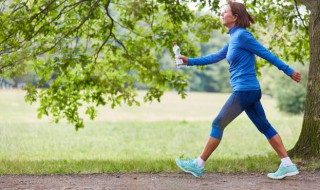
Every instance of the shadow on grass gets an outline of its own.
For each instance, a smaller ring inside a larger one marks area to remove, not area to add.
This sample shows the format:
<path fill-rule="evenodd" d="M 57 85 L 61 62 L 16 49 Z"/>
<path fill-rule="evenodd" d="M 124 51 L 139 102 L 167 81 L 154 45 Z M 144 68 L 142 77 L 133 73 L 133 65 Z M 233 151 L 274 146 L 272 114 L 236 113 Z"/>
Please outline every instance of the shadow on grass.
<path fill-rule="evenodd" d="M 182 172 L 175 164 L 174 159 L 154 160 L 137 160 L 131 159 L 129 160 L 36 160 L 32 161 L 16 160 L 0 160 L 0 174 L 70 174 L 105 173 L 135 173 L 142 172 L 140 173 L 177 172 Z M 280 161 L 275 155 L 260 155 L 256 156 L 250 156 L 245 158 L 231 159 L 218 159 L 212 158 L 206 163 L 205 172 L 221 172 L 228 173 L 235 172 L 264 171 L 273 171 L 277 169 Z M 320 168 L 320 162 L 314 163 L 304 164 L 300 166 L 300 169 L 315 169 Z"/>

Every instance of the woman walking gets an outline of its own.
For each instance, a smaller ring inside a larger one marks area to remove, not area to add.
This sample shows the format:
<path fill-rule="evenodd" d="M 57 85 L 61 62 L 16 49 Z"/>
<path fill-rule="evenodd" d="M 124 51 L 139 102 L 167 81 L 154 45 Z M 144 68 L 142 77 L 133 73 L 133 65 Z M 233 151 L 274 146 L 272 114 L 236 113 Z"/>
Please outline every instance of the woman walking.
<path fill-rule="evenodd" d="M 230 82 L 233 92 L 221 110 L 217 117 L 213 120 L 210 136 L 204 150 L 198 158 L 190 160 L 182 160 L 178 158 L 176 160 L 177 165 L 184 171 L 192 174 L 197 177 L 202 176 L 205 163 L 212 153 L 218 146 L 222 138 L 224 128 L 242 112 L 245 111 L 248 116 L 262 134 L 264 134 L 275 151 L 281 160 L 280 168 L 274 173 L 269 173 L 267 176 L 273 179 L 282 179 L 286 177 L 295 175 L 299 173 L 298 169 L 292 162 L 288 155 L 280 137 L 276 130 L 270 124 L 267 119 L 260 101 L 261 97 L 261 91 L 259 83 L 256 77 L 255 66 L 255 54 L 273 64 L 296 82 L 300 82 L 301 78 L 300 73 L 295 71 L 279 59 L 259 43 L 247 29 L 254 22 L 253 18 L 249 15 L 245 7 L 242 3 L 234 2 L 229 0 L 227 5 L 221 13 L 221 21 L 224 26 L 228 28 L 228 33 L 231 36 L 229 42 L 220 50 L 214 54 L 197 58 L 188 58 L 184 56 L 178 57 L 183 60 L 184 64 L 189 66 L 198 65 L 205 65 L 215 63 L 226 58 L 230 66 Z"/>

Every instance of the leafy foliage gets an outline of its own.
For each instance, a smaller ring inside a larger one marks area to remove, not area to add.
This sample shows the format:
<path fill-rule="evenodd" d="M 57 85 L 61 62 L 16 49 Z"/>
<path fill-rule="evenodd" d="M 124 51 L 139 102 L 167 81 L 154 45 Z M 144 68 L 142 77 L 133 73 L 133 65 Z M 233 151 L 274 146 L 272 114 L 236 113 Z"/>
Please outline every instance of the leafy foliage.
<path fill-rule="evenodd" d="M 37 0 L 33 1 L 2 1 L 1 28 L 3 32 L 0 35 L 1 47 L 1 73 L 10 76 L 19 72 L 24 73 L 28 59 L 33 61 L 29 67 L 36 72 L 39 77 L 51 82 L 50 88 L 37 91 L 30 84 L 27 88 L 27 101 L 33 102 L 40 99 L 39 118 L 43 115 L 52 115 L 56 123 L 63 117 L 75 125 L 76 129 L 83 127 L 83 120 L 80 116 L 79 107 L 83 105 L 87 106 L 86 113 L 92 118 L 96 116 L 95 106 L 110 104 L 112 108 L 123 103 L 130 105 L 140 105 L 136 98 L 136 89 L 132 87 L 134 82 L 139 81 L 149 86 L 149 90 L 146 94 L 145 101 L 151 101 L 155 99 L 159 101 L 165 90 L 176 89 L 181 96 L 185 96 L 184 89 L 187 85 L 186 78 L 183 73 L 169 70 L 159 71 L 160 66 L 156 59 L 156 55 L 160 54 L 163 48 L 170 48 L 172 40 L 188 41 L 187 36 L 182 32 L 185 24 L 191 21 L 194 16 L 185 3 L 181 4 L 177 1 L 137 1 L 86 0 L 70 0 L 58 1 Z"/>
<path fill-rule="evenodd" d="M 180 43 L 182 50 L 189 50 L 181 53 L 191 57 L 199 55 L 194 42 L 209 41 L 210 33 L 215 29 L 222 28 L 218 18 L 205 15 L 195 15 L 189 8 L 186 0 L 58 0 L 0 0 L 0 7 L 0 53 L 1 57 L 0 68 L 0 74 L 6 77 L 23 73 L 32 70 L 42 79 L 40 83 L 50 83 L 50 87 L 46 89 L 36 90 L 34 86 L 28 84 L 26 100 L 30 102 L 40 101 L 39 116 L 46 115 L 51 115 L 56 123 L 64 117 L 78 129 L 84 126 L 79 107 L 84 106 L 89 117 L 93 119 L 97 113 L 94 107 L 102 105 L 117 106 L 123 104 L 140 105 L 136 98 L 136 88 L 132 84 L 141 83 L 147 85 L 148 90 L 143 101 L 159 101 L 165 90 L 176 89 L 182 97 L 186 96 L 184 91 L 187 86 L 187 78 L 183 73 L 172 70 L 162 70 L 157 58 L 163 53 L 164 49 L 171 49 L 172 40 Z M 297 13 L 298 8 L 291 1 L 271 0 L 257 1 L 244 1 L 255 17 L 260 27 L 275 29 L 270 42 L 270 47 L 280 47 L 278 54 L 288 60 L 297 60 L 302 61 L 306 58 L 308 50 L 307 30 L 304 26 L 308 21 L 308 14 L 301 15 Z M 220 9 L 218 0 L 191 0 L 197 2 L 199 11 L 210 4 L 214 14 L 218 16 Z M 260 33 L 254 27 L 253 32 Z M 288 30 L 281 30 L 284 26 Z"/>
<path fill-rule="evenodd" d="M 309 11 L 301 4 L 295 1 L 290 1 L 278 0 L 274 1 L 270 0 L 257 1 L 243 0 L 249 12 L 253 15 L 256 22 L 255 27 L 251 27 L 257 38 L 260 36 L 269 39 L 263 44 L 268 44 L 267 48 L 283 60 L 288 62 L 288 63 L 297 61 L 303 64 L 309 59 L 310 52 L 309 43 L 309 36 L 308 25 L 310 17 Z M 263 60 L 259 60 L 258 65 L 260 67 L 269 64 Z"/>

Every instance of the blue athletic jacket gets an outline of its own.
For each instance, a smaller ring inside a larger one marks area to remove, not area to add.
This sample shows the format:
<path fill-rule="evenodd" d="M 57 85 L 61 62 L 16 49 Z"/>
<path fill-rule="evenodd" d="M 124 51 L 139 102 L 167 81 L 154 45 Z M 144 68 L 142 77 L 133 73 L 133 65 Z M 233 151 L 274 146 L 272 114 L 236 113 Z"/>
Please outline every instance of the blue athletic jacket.
<path fill-rule="evenodd" d="M 221 60 L 226 58 L 230 65 L 229 69 L 230 75 L 230 82 L 231 86 L 234 91 L 238 91 L 259 90 L 260 86 L 258 81 L 256 77 L 255 64 L 255 54 L 262 58 L 275 65 L 278 69 L 283 71 L 286 75 L 291 76 L 294 70 L 287 65 L 259 43 L 253 36 L 246 28 L 240 28 L 235 26 L 230 29 L 228 33 L 231 37 L 228 43 L 222 49 L 215 53 L 210 55 L 196 58 L 188 58 L 188 66 L 199 65 L 205 65 L 215 63 Z"/>

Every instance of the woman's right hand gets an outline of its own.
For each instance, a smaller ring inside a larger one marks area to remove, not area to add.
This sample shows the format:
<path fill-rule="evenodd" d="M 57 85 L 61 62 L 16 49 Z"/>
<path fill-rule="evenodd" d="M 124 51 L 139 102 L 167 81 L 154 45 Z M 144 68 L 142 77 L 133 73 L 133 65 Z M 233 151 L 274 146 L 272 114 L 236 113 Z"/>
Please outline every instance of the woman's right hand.
<path fill-rule="evenodd" d="M 183 60 L 183 64 L 186 65 L 188 65 L 188 58 L 184 56 L 180 55 L 179 54 L 178 58 Z"/>
<path fill-rule="evenodd" d="M 298 72 L 294 71 L 294 73 L 290 76 L 295 82 L 299 83 L 301 79 L 301 74 Z"/>

